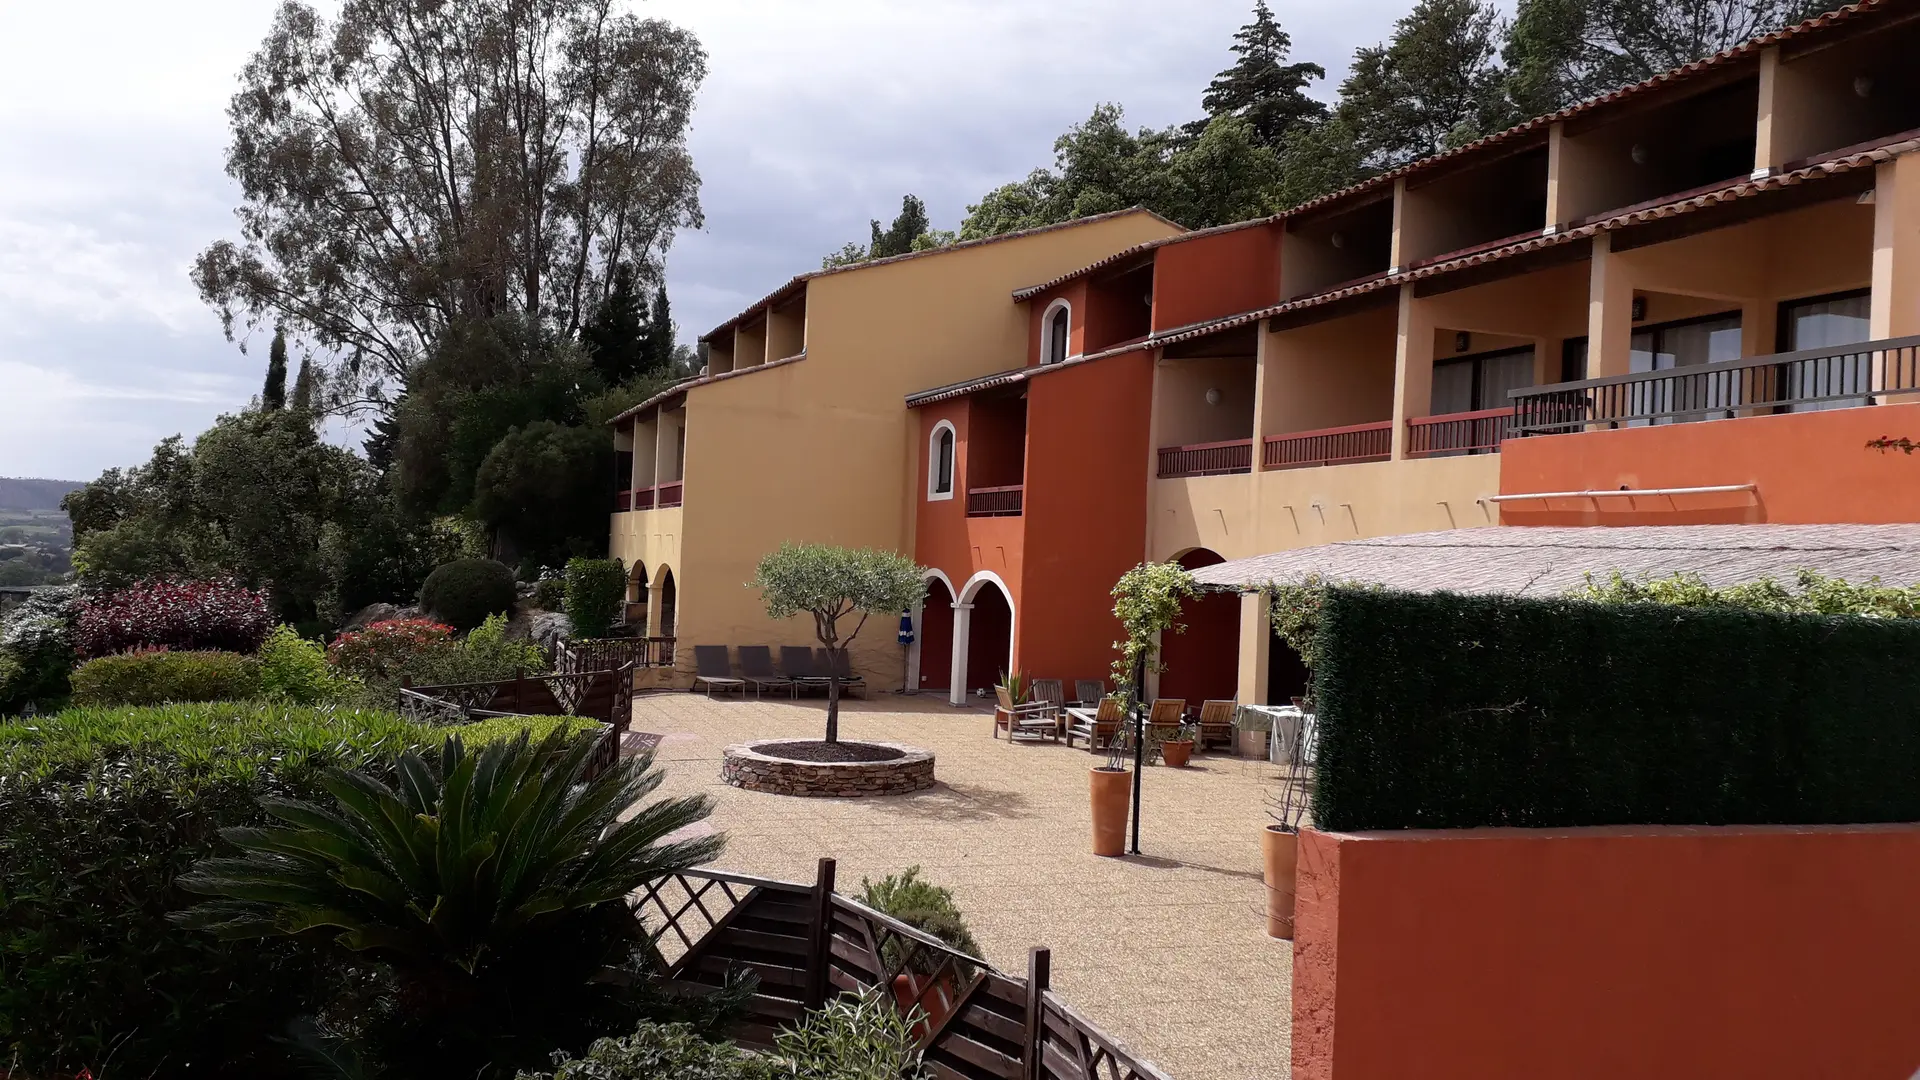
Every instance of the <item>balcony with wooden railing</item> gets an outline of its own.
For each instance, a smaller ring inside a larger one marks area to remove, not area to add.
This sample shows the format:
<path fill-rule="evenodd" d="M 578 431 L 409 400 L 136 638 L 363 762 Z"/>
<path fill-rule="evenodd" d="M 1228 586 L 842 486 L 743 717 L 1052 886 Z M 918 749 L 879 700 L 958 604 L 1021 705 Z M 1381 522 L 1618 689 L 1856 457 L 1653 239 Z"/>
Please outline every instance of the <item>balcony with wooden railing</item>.
<path fill-rule="evenodd" d="M 966 516 L 971 517 L 1018 516 L 1023 513 L 1023 484 L 994 487 L 972 488 L 967 491 Z"/>
<path fill-rule="evenodd" d="M 676 481 L 657 484 L 655 488 L 656 498 L 656 505 L 659 509 L 680 507 L 683 502 L 683 481 Z"/>
<path fill-rule="evenodd" d="M 1510 432 L 1516 436 L 1547 435 L 1593 430 L 1775 414 L 1803 407 L 1833 408 L 1884 403 L 1889 396 L 1920 392 L 1920 337 L 1904 337 L 1546 385 L 1513 392 L 1515 414 Z"/>
<path fill-rule="evenodd" d="M 1270 470 L 1289 469 L 1387 460 L 1391 455 L 1392 421 L 1370 423 L 1287 433 L 1265 437 L 1261 467 Z"/>
<path fill-rule="evenodd" d="M 1157 476 L 1161 478 L 1197 477 L 1217 475 L 1244 474 L 1252 471 L 1253 440 L 1248 438 L 1235 440 L 1159 448 Z"/>
<path fill-rule="evenodd" d="M 1498 452 L 1501 441 L 1508 436 L 1514 413 L 1511 407 L 1409 418 L 1406 457 L 1414 458 Z"/>
<path fill-rule="evenodd" d="M 648 487 L 617 492 L 615 499 L 615 512 L 644 511 L 659 508 L 674 508 L 682 505 L 683 481 L 673 481 Z"/>

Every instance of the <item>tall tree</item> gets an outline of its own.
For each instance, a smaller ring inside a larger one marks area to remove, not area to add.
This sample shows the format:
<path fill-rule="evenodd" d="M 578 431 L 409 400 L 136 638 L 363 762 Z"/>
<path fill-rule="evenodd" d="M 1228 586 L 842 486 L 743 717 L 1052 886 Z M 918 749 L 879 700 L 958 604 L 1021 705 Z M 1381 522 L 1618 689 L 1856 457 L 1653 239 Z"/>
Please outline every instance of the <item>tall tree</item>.
<path fill-rule="evenodd" d="M 878 219 L 870 219 L 870 243 L 864 246 L 851 241 L 823 259 L 822 266 L 827 269 L 943 246 L 953 241 L 954 233 L 931 229 L 929 216 L 923 201 L 910 193 L 903 197 L 901 211 L 884 230 Z"/>
<path fill-rule="evenodd" d="M 1304 94 L 1308 84 L 1327 75 L 1323 66 L 1309 62 L 1287 63 L 1292 44 L 1290 37 L 1275 21 L 1265 0 L 1256 0 L 1252 21 L 1237 30 L 1230 50 L 1239 57 L 1233 65 L 1213 78 L 1201 101 L 1210 119 L 1229 115 L 1245 121 L 1258 144 L 1276 150 L 1290 133 L 1302 126 L 1320 122 L 1327 114 L 1326 106 Z M 1187 124 L 1188 133 L 1198 136 L 1204 132 L 1209 121 L 1203 120 Z"/>
<path fill-rule="evenodd" d="M 227 171 L 241 185 L 240 238 L 212 243 L 196 260 L 192 279 L 229 328 L 275 321 L 335 354 L 351 385 L 362 391 L 403 375 L 455 320 L 515 314 L 574 336 L 623 262 L 650 283 L 676 228 L 701 224 L 697 177 L 684 140 L 693 96 L 706 71 L 706 57 L 694 36 L 663 21 L 637 19 L 620 0 L 462 0 L 345 0 L 331 21 L 299 0 L 285 0 L 231 102 Z"/>
<path fill-rule="evenodd" d="M 316 375 L 310 357 L 303 357 L 295 379 L 291 407 L 294 411 L 305 414 L 312 414 L 316 407 Z"/>
<path fill-rule="evenodd" d="M 595 369 L 609 387 L 623 383 L 647 367 L 647 336 L 648 330 L 647 301 L 637 286 L 632 265 L 623 263 L 615 270 L 612 286 L 580 333 L 580 338 Z"/>
<path fill-rule="evenodd" d="M 1162 211 L 1167 162 L 1179 140 L 1177 130 L 1129 132 L 1120 106 L 1105 102 L 1097 106 L 1087 120 L 1055 139 L 1053 169 L 1036 169 L 1023 180 L 1010 183 L 986 194 L 979 203 L 969 207 L 958 236 L 965 240 L 1047 225 L 1140 204 Z"/>
<path fill-rule="evenodd" d="M 269 361 L 262 394 L 261 402 L 263 411 L 277 411 L 284 408 L 286 403 L 287 355 L 284 333 L 276 329 L 269 351 Z"/>
<path fill-rule="evenodd" d="M 1845 0 L 1520 0 L 1503 55 L 1506 66 L 1506 92 L 1518 117 L 1543 114 L 1711 55 L 1760 35 L 1842 5 Z"/>
<path fill-rule="evenodd" d="M 651 377 L 670 376 L 674 374 L 677 327 L 673 321 L 666 288 L 663 284 L 656 289 L 642 344 L 642 372 Z"/>
<path fill-rule="evenodd" d="M 1343 83 L 1337 114 L 1357 139 L 1360 162 L 1368 170 L 1388 169 L 1467 142 L 1504 126 L 1506 114 L 1498 58 L 1502 30 L 1496 9 L 1480 0 L 1419 0 L 1411 13 L 1396 22 L 1393 35 L 1385 44 L 1357 49 L 1349 75 Z"/>

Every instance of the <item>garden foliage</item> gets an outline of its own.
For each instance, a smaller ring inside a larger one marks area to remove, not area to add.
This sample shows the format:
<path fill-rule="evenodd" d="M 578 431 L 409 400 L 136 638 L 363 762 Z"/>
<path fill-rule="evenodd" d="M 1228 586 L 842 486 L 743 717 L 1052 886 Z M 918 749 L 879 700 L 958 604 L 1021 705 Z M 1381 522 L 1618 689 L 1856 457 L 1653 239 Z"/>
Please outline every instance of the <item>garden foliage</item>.
<path fill-rule="evenodd" d="M 870 988 L 857 995 L 839 994 L 822 1008 L 806 1014 L 797 1024 L 776 1034 L 773 1055 L 782 1076 L 798 1080 L 918 1080 L 925 1076 L 913 1026 L 924 1019 L 917 1008 L 903 1017 L 886 989 Z"/>
<path fill-rule="evenodd" d="M 1326 595 L 1315 679 L 1320 731 L 1314 804 L 1316 825 L 1335 830 L 1496 826 L 1813 824 L 1920 821 L 1920 664 L 1920 624 L 1909 620 L 1759 612 L 1720 605 L 1693 607 L 1334 589 Z"/>
<path fill-rule="evenodd" d="M 143 706 L 176 703 L 231 702 L 259 697 L 262 689 L 261 664 L 257 658 L 214 650 L 176 651 L 152 649 L 100 657 L 81 664 L 71 675 L 74 704 L 83 707 Z"/>
<path fill-rule="evenodd" d="M 619 618 L 626 591 L 626 571 L 620 560 L 574 558 L 568 562 L 566 569 L 566 613 L 575 638 L 586 639 L 605 637 Z"/>
<path fill-rule="evenodd" d="M 38 592 L 0 619 L 0 716 L 21 712 L 29 706 L 44 708 L 63 702 L 69 694 L 69 673 L 74 660 L 73 627 L 79 600 L 78 590 L 72 587 L 53 587 Z"/>
<path fill-rule="evenodd" d="M 325 649 L 320 643 L 303 638 L 292 628 L 282 625 L 269 632 L 258 653 L 261 694 L 267 698 L 299 704 L 317 704 L 337 698 L 351 685 L 351 680 L 335 672 L 328 662 Z"/>
<path fill-rule="evenodd" d="M 340 634 L 328 648 L 328 660 L 345 675 L 371 682 L 397 682 L 411 671 L 417 671 L 421 656 L 451 647 L 453 631 L 448 625 L 425 619 L 399 619 L 372 623 L 362 629 Z"/>
<path fill-rule="evenodd" d="M 516 1080 L 718 1080 L 783 1080 L 791 1074 L 776 1071 L 773 1062 L 764 1056 L 739 1049 L 731 1043 L 708 1041 L 689 1025 L 641 1023 L 631 1035 L 596 1040 L 581 1058 L 558 1054 L 552 1072 L 521 1072 Z"/>
<path fill-rule="evenodd" d="M 1135 703 L 1136 683 L 1147 670 L 1161 670 L 1157 657 L 1157 637 L 1165 632 L 1184 633 L 1185 625 L 1179 621 L 1184 601 L 1198 599 L 1200 592 L 1190 573 L 1176 563 L 1142 563 L 1123 574 L 1110 593 L 1115 600 L 1114 613 L 1127 637 L 1113 646 L 1120 654 L 1111 667 L 1117 694 L 1131 707 Z"/>
<path fill-rule="evenodd" d="M 117 591 L 85 598 L 79 606 L 75 631 L 76 650 L 82 657 L 100 657 L 136 649 L 213 650 L 247 653 L 256 651 L 272 626 L 265 595 L 240 585 L 227 582 L 158 580 L 142 582 Z"/>
<path fill-rule="evenodd" d="M 958 952 L 978 959 L 983 956 L 965 921 L 951 890 L 922 878 L 920 866 L 915 865 L 898 874 L 890 875 L 878 881 L 862 879 L 862 901 L 870 907 L 935 937 Z M 922 954 L 916 957 L 916 969 L 924 973 L 933 973 L 939 958 Z M 903 947 L 897 942 L 889 942 L 890 950 L 901 951 Z M 898 965 L 898 956 L 886 957 L 889 966 Z"/>
<path fill-rule="evenodd" d="M 1585 585 L 1569 595 L 1604 603 L 1658 603 L 1689 607 L 1724 607 L 1784 613 L 1853 614 L 1884 618 L 1920 618 L 1920 585 L 1903 587 L 1883 585 L 1877 577 L 1858 584 L 1802 568 L 1789 586 L 1771 578 L 1728 586 L 1711 586 L 1696 574 L 1679 573 L 1667 578 L 1630 579 L 1616 571 L 1603 581 L 1588 575 Z"/>
<path fill-rule="evenodd" d="M 459 631 L 478 627 L 489 615 L 510 613 L 516 598 L 514 571 L 498 561 L 481 558 L 464 558 L 447 563 L 435 569 L 423 585 L 419 600 L 421 610 L 430 617 L 450 625 Z"/>

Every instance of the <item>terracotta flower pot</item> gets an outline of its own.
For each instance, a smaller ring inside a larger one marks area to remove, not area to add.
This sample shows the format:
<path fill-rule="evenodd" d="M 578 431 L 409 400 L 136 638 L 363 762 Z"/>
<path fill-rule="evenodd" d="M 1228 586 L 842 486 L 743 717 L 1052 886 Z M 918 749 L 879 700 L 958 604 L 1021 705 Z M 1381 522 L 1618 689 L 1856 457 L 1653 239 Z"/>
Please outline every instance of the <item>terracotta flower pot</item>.
<path fill-rule="evenodd" d="M 1280 939 L 1293 939 L 1294 929 L 1295 888 L 1298 835 L 1270 823 L 1265 828 L 1262 837 L 1263 873 L 1268 895 L 1268 936 Z"/>
<path fill-rule="evenodd" d="M 894 978 L 892 987 L 897 1006 L 903 1014 L 916 1005 L 924 1015 L 911 1027 L 915 1037 L 924 1039 L 945 1020 L 950 1009 L 945 1006 L 956 998 L 952 976 L 944 972 L 936 978 L 911 972 L 903 972 Z M 942 992 L 931 992 L 936 982 Z"/>
<path fill-rule="evenodd" d="M 1168 741 L 1161 744 L 1162 757 L 1165 764 L 1171 767 L 1187 767 L 1195 744 L 1190 740 L 1183 741 Z"/>
<path fill-rule="evenodd" d="M 1102 856 L 1119 856 L 1124 853 L 1126 827 L 1128 818 L 1129 774 L 1127 770 L 1098 767 L 1090 770 L 1090 802 L 1092 821 L 1092 853 Z"/>

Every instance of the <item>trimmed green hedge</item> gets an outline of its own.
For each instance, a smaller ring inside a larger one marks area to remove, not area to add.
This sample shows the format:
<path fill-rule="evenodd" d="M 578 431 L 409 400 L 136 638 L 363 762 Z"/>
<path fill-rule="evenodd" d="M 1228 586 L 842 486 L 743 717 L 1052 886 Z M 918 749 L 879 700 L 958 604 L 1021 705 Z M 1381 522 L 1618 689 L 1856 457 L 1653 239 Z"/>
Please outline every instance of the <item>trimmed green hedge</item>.
<path fill-rule="evenodd" d="M 620 560 L 574 558 L 568 562 L 565 573 L 566 610 L 574 639 L 604 638 L 619 618 L 627 587 L 627 574 Z"/>
<path fill-rule="evenodd" d="M 1315 684 L 1320 730 L 1314 816 L 1318 828 L 1340 830 L 1501 826 L 1556 827 L 1621 824 L 1854 823 L 1920 820 L 1920 622 L 1763 613 L 1739 610 L 1334 589 L 1325 603 Z"/>
<path fill-rule="evenodd" d="M 150 651 L 102 657 L 80 665 L 71 675 L 74 704 L 83 707 L 140 706 L 184 702 L 240 701 L 256 697 L 262 692 L 261 665 L 257 659 L 232 652 L 208 651 Z"/>
<path fill-rule="evenodd" d="M 478 627 L 490 615 L 510 613 L 516 600 L 516 584 L 513 571 L 499 561 L 483 558 L 463 558 L 444 564 L 433 571 L 424 582 L 419 600 L 421 609 L 430 617 L 464 631 Z"/>

